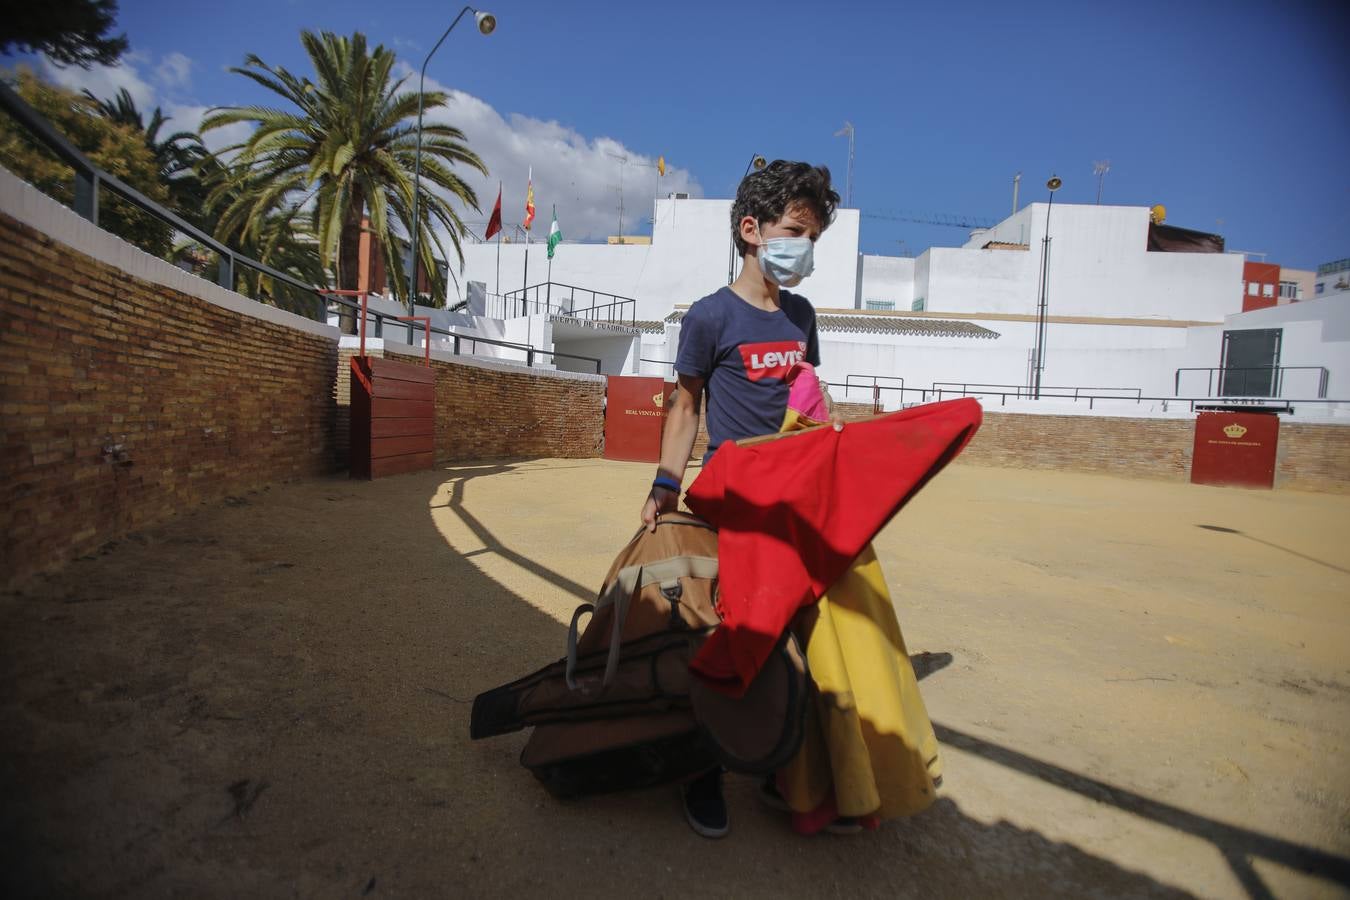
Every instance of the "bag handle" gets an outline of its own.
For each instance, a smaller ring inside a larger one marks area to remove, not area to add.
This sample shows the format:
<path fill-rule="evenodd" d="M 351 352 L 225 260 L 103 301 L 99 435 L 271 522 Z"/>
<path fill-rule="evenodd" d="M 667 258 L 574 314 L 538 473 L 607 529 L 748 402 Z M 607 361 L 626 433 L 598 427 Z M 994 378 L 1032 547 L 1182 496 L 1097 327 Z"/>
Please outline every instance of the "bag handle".
<path fill-rule="evenodd" d="M 717 558 L 694 556 L 680 556 L 645 564 L 626 567 L 618 572 L 610 587 L 592 604 L 582 604 L 575 610 L 569 626 L 565 679 L 569 690 L 577 690 L 575 675 L 577 660 L 578 623 L 582 614 L 589 612 L 593 615 L 610 606 L 614 607 L 613 621 L 605 671 L 602 681 L 602 690 L 610 685 L 617 671 L 622 640 L 622 630 L 632 598 L 640 590 L 650 584 L 676 580 L 682 577 L 715 578 L 719 575 Z"/>

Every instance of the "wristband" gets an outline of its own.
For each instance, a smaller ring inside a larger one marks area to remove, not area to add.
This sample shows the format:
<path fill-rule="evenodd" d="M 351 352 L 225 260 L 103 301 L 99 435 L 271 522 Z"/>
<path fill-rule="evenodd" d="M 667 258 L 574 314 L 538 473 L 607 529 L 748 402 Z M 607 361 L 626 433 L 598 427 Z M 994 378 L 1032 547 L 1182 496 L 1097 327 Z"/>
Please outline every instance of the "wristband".
<path fill-rule="evenodd" d="M 661 488 L 677 494 L 681 493 L 681 483 L 672 478 L 663 476 L 658 476 L 652 483 L 653 488 Z"/>

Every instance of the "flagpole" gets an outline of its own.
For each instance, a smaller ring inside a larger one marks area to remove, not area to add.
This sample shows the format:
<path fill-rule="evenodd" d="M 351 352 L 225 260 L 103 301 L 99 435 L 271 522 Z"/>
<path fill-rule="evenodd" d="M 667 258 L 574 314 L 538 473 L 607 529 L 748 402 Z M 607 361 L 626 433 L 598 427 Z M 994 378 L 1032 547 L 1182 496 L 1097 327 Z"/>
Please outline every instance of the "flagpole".
<path fill-rule="evenodd" d="M 525 240 L 524 267 L 522 286 L 522 314 L 528 315 L 527 309 L 528 269 L 528 256 L 530 233 L 530 227 L 532 223 L 533 213 L 532 165 L 528 171 L 527 180 L 526 215 L 524 220 Z"/>
<path fill-rule="evenodd" d="M 495 291 L 500 297 L 500 252 L 502 240 L 502 229 L 499 218 L 497 236 L 496 280 L 495 285 Z M 502 182 L 499 181 L 499 188 L 498 209 L 500 209 L 500 205 L 502 190 Z"/>

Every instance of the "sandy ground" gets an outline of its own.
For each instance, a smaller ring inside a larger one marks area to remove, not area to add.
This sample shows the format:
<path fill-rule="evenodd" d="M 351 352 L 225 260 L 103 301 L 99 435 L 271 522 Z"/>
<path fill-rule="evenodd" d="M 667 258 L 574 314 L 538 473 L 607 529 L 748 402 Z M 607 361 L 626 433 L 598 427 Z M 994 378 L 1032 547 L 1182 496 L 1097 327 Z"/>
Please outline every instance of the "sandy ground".
<path fill-rule="evenodd" d="M 864 836 L 796 838 L 778 814 L 757 807 L 750 779 L 729 779 L 733 834 L 713 843 L 689 832 L 672 788 L 560 804 L 515 762 L 525 736 L 468 741 L 471 697 L 562 655 L 569 612 L 592 595 L 612 555 L 632 532 L 650 466 L 581 459 L 453 468 L 365 484 L 338 479 L 284 485 L 195 511 L 0 598 L 0 725 L 0 891 L 8 896 L 937 896 L 1346 896 L 1350 886 L 1350 497 L 1252 492 L 1071 474 L 954 467 L 928 487 L 876 541 L 910 648 L 922 664 L 924 693 L 945 748 L 945 795 L 931 811 Z"/>

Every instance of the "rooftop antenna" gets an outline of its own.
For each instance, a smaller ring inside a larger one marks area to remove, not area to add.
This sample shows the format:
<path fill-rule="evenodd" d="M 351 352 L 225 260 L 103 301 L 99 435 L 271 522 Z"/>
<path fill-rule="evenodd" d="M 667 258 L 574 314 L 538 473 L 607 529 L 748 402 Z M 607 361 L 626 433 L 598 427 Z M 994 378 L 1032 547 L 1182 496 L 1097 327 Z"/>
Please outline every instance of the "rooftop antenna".
<path fill-rule="evenodd" d="M 616 154 L 607 152 L 606 155 L 619 161 L 620 165 L 620 173 L 619 184 L 617 189 L 619 197 L 618 211 L 619 215 L 618 226 L 618 235 L 619 243 L 622 244 L 624 211 L 623 190 L 623 173 L 629 158 L 625 155 Z"/>
<path fill-rule="evenodd" d="M 1104 178 L 1111 168 L 1111 164 L 1109 160 L 1104 160 L 1100 161 L 1094 161 L 1093 166 L 1094 175 L 1097 177 L 1098 183 L 1097 198 L 1096 203 L 1100 206 L 1102 193 Z"/>
<path fill-rule="evenodd" d="M 852 186 L 854 166 L 854 140 L 855 130 L 851 122 L 846 120 L 843 127 L 834 136 L 847 136 L 849 141 L 849 150 L 846 186 L 845 207 L 852 208 Z"/>

